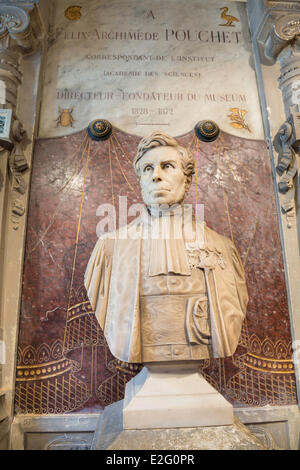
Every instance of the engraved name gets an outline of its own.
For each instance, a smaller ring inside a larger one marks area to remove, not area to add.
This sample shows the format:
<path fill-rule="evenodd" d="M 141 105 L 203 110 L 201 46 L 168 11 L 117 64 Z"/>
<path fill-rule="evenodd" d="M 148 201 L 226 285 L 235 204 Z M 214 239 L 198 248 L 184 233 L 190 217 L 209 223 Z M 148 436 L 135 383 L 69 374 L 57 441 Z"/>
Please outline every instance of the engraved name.
<path fill-rule="evenodd" d="M 177 30 L 173 29 L 166 29 L 163 34 L 158 32 L 112 31 L 100 31 L 97 29 L 90 31 L 65 31 L 63 38 L 66 40 L 85 40 L 118 41 L 156 41 L 161 40 L 170 41 L 172 40 L 180 42 L 186 41 L 187 42 L 222 43 L 241 43 L 242 33 L 239 31 L 226 31 L 202 30 L 198 31 L 187 29 L 181 29 Z M 57 37 L 59 37 L 60 33 L 58 29 L 57 33 Z"/>

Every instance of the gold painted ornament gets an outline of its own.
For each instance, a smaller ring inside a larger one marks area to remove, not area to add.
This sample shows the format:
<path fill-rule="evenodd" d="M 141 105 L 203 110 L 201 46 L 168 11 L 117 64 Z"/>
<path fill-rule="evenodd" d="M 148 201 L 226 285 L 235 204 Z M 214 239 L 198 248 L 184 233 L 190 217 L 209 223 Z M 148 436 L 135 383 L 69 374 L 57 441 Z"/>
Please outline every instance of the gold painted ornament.
<path fill-rule="evenodd" d="M 208 120 L 202 120 L 204 121 L 199 121 L 196 125 L 194 129 L 196 135 L 198 139 L 204 142 L 212 142 L 217 139 L 218 135 L 219 137 L 220 130 L 218 126 L 214 121 Z"/>
<path fill-rule="evenodd" d="M 65 11 L 65 17 L 71 21 L 76 21 L 80 19 L 81 17 L 81 6 L 76 6 L 75 5 L 68 7 Z"/>
<path fill-rule="evenodd" d="M 96 119 L 89 124 L 88 129 L 88 133 L 92 140 L 101 141 L 107 140 L 110 136 L 112 132 L 112 126 L 110 122 L 104 119 Z"/>
<path fill-rule="evenodd" d="M 232 122 L 230 122 L 231 126 L 235 128 L 236 129 L 245 129 L 249 131 L 251 134 L 251 130 L 248 124 L 246 123 L 245 116 L 247 114 L 247 110 L 236 108 L 230 108 L 230 113 L 228 116 Z"/>
<path fill-rule="evenodd" d="M 56 127 L 62 126 L 63 127 L 73 127 L 74 119 L 72 115 L 74 108 L 73 106 L 71 109 L 67 108 L 61 109 L 59 106 L 59 114 L 57 118 L 56 119 Z"/>
<path fill-rule="evenodd" d="M 226 23 L 220 24 L 219 26 L 233 27 L 235 26 L 234 22 L 239 22 L 239 19 L 229 14 L 228 13 L 228 7 L 223 7 L 219 9 L 222 10 L 221 17 Z"/>

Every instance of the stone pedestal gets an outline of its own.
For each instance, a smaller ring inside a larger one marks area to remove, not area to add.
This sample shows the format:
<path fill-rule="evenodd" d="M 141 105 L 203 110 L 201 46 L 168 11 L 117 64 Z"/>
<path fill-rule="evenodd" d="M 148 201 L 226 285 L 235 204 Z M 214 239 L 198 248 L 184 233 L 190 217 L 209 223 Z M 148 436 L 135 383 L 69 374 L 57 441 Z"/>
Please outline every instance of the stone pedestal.
<path fill-rule="evenodd" d="M 265 448 L 259 440 L 235 417 L 232 425 L 222 426 L 212 426 L 181 428 L 125 430 L 123 426 L 123 400 L 106 407 L 101 421 L 101 425 L 96 430 L 91 448 L 93 450 L 193 450 L 265 450 Z"/>
<path fill-rule="evenodd" d="M 206 382 L 200 373 L 196 361 L 189 363 L 147 364 L 138 375 L 127 384 L 124 399 L 109 406 L 105 410 L 101 423 L 95 433 L 92 449 L 127 450 L 179 450 L 214 449 L 218 450 L 233 449 L 263 449 L 262 444 L 240 421 L 233 417 L 233 406 L 224 399 L 222 395 Z"/>
<path fill-rule="evenodd" d="M 126 385 L 123 416 L 124 429 L 180 428 L 200 426 L 216 426 L 233 424 L 233 406 L 204 379 L 200 372 L 196 361 L 183 363 L 149 364 L 135 377 Z"/>

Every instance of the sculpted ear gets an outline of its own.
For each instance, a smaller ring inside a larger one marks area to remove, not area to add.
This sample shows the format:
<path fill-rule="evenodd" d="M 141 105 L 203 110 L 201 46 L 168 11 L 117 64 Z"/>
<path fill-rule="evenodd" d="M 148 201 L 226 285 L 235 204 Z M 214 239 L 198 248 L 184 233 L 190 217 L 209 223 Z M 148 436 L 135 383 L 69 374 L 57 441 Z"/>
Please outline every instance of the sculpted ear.
<path fill-rule="evenodd" d="M 186 176 L 185 187 L 185 191 L 188 192 L 190 188 L 192 181 L 192 175 L 188 176 Z"/>

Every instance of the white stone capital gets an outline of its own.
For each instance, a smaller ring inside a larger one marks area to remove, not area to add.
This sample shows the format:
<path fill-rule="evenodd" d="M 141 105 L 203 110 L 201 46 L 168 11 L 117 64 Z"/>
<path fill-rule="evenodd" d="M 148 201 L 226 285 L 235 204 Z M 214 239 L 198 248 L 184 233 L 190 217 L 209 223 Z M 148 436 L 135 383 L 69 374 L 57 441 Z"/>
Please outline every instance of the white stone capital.
<path fill-rule="evenodd" d="M 33 4 L 26 4 L 26 7 L 15 2 L 16 3 L 2 3 L 0 6 L 0 41 L 8 37 L 14 40 L 22 53 L 27 53 L 36 51 L 38 49 L 43 28 L 42 27 L 42 22 L 37 7 Z"/>
<path fill-rule="evenodd" d="M 275 20 L 270 29 L 265 43 L 264 52 L 265 56 L 271 63 L 275 63 L 278 57 L 282 50 L 291 45 L 296 39 L 300 37 L 300 13 L 294 13 L 284 14 Z"/>

